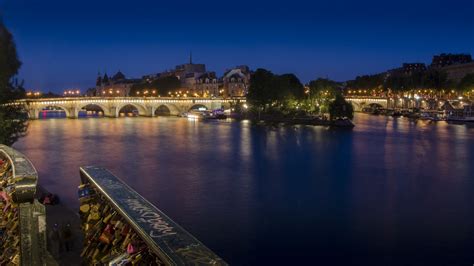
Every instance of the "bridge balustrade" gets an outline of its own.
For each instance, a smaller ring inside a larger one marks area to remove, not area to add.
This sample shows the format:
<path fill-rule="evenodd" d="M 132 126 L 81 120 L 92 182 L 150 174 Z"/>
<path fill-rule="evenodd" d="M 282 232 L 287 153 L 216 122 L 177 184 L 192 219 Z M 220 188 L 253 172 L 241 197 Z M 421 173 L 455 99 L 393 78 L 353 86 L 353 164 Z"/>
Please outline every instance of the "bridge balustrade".
<path fill-rule="evenodd" d="M 37 172 L 33 165 L 24 155 L 13 149 L 4 145 L 0 145 L 0 207 L 1 211 L 0 218 L 0 265 L 56 265 L 46 250 L 46 224 L 45 207 L 35 199 L 36 189 L 38 178 Z"/>
<path fill-rule="evenodd" d="M 162 212 L 110 172 L 104 168 L 89 166 L 80 168 L 81 183 L 79 187 L 80 213 L 85 237 L 83 250 L 81 255 L 84 261 L 89 264 L 104 264 L 115 265 L 123 263 L 130 263 L 144 265 L 226 265 L 225 262 Z"/>

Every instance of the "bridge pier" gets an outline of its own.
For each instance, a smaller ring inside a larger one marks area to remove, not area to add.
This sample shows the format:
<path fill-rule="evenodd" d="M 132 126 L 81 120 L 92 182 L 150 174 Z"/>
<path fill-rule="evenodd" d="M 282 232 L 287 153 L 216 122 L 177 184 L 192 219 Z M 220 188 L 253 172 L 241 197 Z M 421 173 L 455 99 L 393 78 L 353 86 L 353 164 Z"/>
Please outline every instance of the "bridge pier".
<path fill-rule="evenodd" d="M 34 120 L 39 119 L 39 110 L 35 109 L 31 109 L 29 110 L 28 111 L 29 119 Z"/>
<path fill-rule="evenodd" d="M 104 116 L 108 117 L 109 118 L 117 118 L 119 117 L 119 113 L 118 112 L 117 107 L 113 106 L 114 107 L 110 107 L 108 114 L 109 115 L 107 115 L 104 110 Z"/>
<path fill-rule="evenodd" d="M 154 117 L 155 115 L 156 107 L 152 106 L 147 106 L 146 108 L 146 112 L 145 116 L 148 117 Z"/>
<path fill-rule="evenodd" d="M 79 112 L 78 108 L 74 107 L 71 107 L 67 110 L 69 111 L 65 114 L 67 114 L 67 118 L 73 119 L 77 119 L 78 118 L 78 114 Z"/>

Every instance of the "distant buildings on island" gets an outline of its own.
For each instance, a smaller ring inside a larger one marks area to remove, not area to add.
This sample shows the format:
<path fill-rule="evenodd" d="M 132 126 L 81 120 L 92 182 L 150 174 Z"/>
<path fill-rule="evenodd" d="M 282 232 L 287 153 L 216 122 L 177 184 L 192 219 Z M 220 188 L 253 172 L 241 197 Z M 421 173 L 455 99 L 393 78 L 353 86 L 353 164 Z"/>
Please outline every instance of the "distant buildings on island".
<path fill-rule="evenodd" d="M 216 97 L 241 97 L 247 94 L 252 72 L 248 66 L 242 65 L 226 70 L 223 75 L 219 77 L 215 72 L 206 70 L 206 64 L 195 64 L 190 56 L 189 63 L 179 65 L 172 69 L 159 73 L 146 75 L 141 78 L 135 79 L 127 78 L 120 70 L 110 78 L 107 74 L 101 75 L 100 73 L 97 78 L 96 87 L 88 90 L 86 96 L 92 96 L 124 97 L 131 96 L 173 96 Z M 427 65 L 421 62 L 403 63 L 401 67 L 389 70 L 375 75 L 383 74 L 387 76 L 394 75 L 410 75 L 414 73 L 422 73 L 432 69 L 441 71 L 446 73 L 448 79 L 457 83 L 464 77 L 469 74 L 474 74 L 474 62 L 470 54 L 442 54 L 433 56 L 431 64 Z"/>
<path fill-rule="evenodd" d="M 442 54 L 433 56 L 431 64 L 427 66 L 423 63 L 404 63 L 401 68 L 393 69 L 387 72 L 391 73 L 398 72 L 402 72 L 405 74 L 412 74 L 418 72 L 424 72 L 430 69 L 434 69 L 438 70 L 443 71 L 447 74 L 447 79 L 451 80 L 457 83 L 465 76 L 469 74 L 474 74 L 474 63 L 470 54 L 448 54 L 442 53 Z"/>
<path fill-rule="evenodd" d="M 199 64 L 193 63 L 191 56 L 188 63 L 176 66 L 174 69 L 165 71 L 160 73 L 146 75 L 139 79 L 127 79 L 125 75 L 120 71 L 111 77 L 106 74 L 103 75 L 99 74 L 97 78 L 96 87 L 88 90 L 86 94 L 89 96 L 104 96 L 115 97 L 138 96 L 168 96 L 172 94 L 178 93 L 183 96 L 208 97 L 241 97 L 247 94 L 251 73 L 249 66 L 238 66 L 227 70 L 220 78 L 215 72 L 206 70 L 206 64 Z"/>

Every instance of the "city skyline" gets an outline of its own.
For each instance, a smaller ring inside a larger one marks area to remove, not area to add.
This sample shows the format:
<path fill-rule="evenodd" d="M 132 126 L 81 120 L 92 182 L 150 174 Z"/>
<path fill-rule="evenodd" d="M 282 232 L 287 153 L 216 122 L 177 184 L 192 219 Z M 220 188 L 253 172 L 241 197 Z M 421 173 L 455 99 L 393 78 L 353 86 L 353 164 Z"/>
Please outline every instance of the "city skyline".
<path fill-rule="evenodd" d="M 359 75 L 378 73 L 407 63 L 418 62 L 429 63 L 433 55 L 443 53 L 474 53 L 471 44 L 474 39 L 472 32 L 473 19 L 468 15 L 472 1 L 460 0 L 455 4 L 427 1 L 402 1 L 389 8 L 378 5 L 376 1 L 366 1 L 355 3 L 309 3 L 298 1 L 290 3 L 265 1 L 254 4 L 243 0 L 240 5 L 221 4 L 214 1 L 203 3 L 181 3 L 188 7 L 182 10 L 180 4 L 139 1 L 132 6 L 122 1 L 103 1 L 99 3 L 84 1 L 78 3 L 15 1 L 6 1 L 0 5 L 1 16 L 14 35 L 22 65 L 19 78 L 25 80 L 25 86 L 29 89 L 59 92 L 68 88 L 79 88 L 83 90 L 94 86 L 98 72 L 111 74 L 120 70 L 129 77 L 137 77 L 166 70 L 187 62 L 190 50 L 196 63 L 205 63 L 210 71 L 216 71 L 219 76 L 227 69 L 239 65 L 248 65 L 251 69 L 266 68 L 276 73 L 294 73 L 305 83 L 318 77 L 327 77 L 340 81 L 352 79 Z"/>

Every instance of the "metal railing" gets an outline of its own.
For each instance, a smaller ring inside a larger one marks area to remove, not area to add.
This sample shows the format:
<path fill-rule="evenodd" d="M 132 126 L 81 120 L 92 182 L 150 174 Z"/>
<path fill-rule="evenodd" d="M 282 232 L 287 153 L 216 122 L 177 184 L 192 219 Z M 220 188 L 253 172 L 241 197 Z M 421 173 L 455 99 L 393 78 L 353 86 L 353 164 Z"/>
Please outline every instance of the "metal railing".
<path fill-rule="evenodd" d="M 38 176 L 37 171 L 29 160 L 24 155 L 13 149 L 4 145 L 0 145 L 0 190 L 2 194 L 0 201 L 2 208 L 2 212 L 0 215 L 0 243 L 4 249 L 0 249 L 0 264 L 17 265 L 50 265 L 55 264 L 46 250 L 46 222 L 45 207 L 35 199 Z"/>
<path fill-rule="evenodd" d="M 139 252 L 142 257 L 137 260 L 146 258 L 146 264 L 185 265 L 227 265 L 224 261 L 143 197 L 106 169 L 99 167 L 89 166 L 80 168 L 81 182 L 80 190 L 81 204 L 81 215 L 86 239 L 82 256 L 86 263 L 109 263 L 120 258 L 124 259 L 128 257 L 132 262 Z M 128 232 L 127 236 L 119 234 L 124 230 L 123 224 L 127 224 L 132 229 L 132 233 Z M 129 251 L 133 242 L 136 249 L 134 253 Z M 94 206 L 98 206 L 95 212 L 97 217 L 93 217 Z M 127 243 L 130 238 L 136 240 Z"/>

